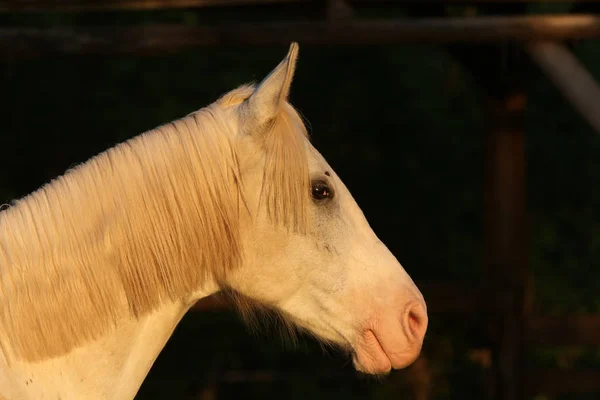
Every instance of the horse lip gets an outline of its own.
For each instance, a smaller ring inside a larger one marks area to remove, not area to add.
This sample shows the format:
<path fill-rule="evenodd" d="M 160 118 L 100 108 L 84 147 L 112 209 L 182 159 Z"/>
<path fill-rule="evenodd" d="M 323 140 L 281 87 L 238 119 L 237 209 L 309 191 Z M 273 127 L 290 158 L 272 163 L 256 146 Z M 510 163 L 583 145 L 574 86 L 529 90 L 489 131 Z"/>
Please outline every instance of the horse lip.
<path fill-rule="evenodd" d="M 374 371 L 364 371 L 373 374 L 377 374 L 388 373 L 392 368 L 392 362 L 387 353 L 383 347 L 381 342 L 373 329 L 366 329 L 362 335 L 365 340 L 368 335 L 371 336 L 371 341 L 363 340 L 365 341 L 354 348 L 354 358 L 355 366 L 366 367 L 362 362 L 362 359 L 365 355 L 374 360 L 378 358 L 385 363 L 387 361 L 385 368 L 378 368 Z M 377 353 L 375 358 L 373 357 L 373 353 Z M 359 353 L 363 354 L 362 358 Z"/>
<path fill-rule="evenodd" d="M 392 370 L 405 368 L 412 364 L 418 357 L 421 351 L 422 346 L 422 342 L 416 341 L 409 341 L 407 349 L 400 353 L 389 352 L 390 349 L 386 349 L 383 345 L 375 329 L 365 329 L 362 334 L 363 340 L 353 347 L 353 349 L 355 367 L 363 367 L 358 369 L 371 374 L 377 374 L 384 375 L 388 373 Z M 370 371 L 364 371 L 366 365 L 360 362 L 366 358 L 371 360 L 373 365 Z M 358 355 L 362 352 L 362 358 Z"/>

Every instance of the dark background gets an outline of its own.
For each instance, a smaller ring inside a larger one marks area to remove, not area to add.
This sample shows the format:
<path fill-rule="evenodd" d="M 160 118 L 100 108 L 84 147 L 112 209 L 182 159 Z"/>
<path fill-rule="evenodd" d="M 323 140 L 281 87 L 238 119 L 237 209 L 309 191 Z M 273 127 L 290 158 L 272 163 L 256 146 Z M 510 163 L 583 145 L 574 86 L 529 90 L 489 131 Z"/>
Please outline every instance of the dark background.
<path fill-rule="evenodd" d="M 300 44 L 300 57 L 290 100 L 308 120 L 313 143 L 344 180 L 376 232 L 416 281 L 458 281 L 476 285 L 481 276 L 483 251 L 484 125 L 482 103 L 487 90 L 444 48 L 431 45 L 316 47 Z M 285 55 L 288 46 L 200 48 L 172 55 L 142 56 L 47 56 L 40 59 L 1 61 L 0 66 L 0 172 L 0 204 L 23 196 L 70 167 L 119 142 L 211 103 L 221 94 L 245 82 L 261 80 Z M 478 399 L 484 397 L 483 369 L 472 358 L 472 348 L 484 345 L 464 317 L 454 314 L 432 314 L 423 355 L 427 362 L 427 374 L 418 369 L 396 372 L 380 381 L 355 376 L 350 362 L 333 351 L 324 352 L 312 339 L 302 338 L 295 349 L 269 330 L 256 336 L 249 333 L 233 312 L 191 312 L 185 317 L 152 369 L 137 398 L 217 399 L 372 399 L 413 398 L 410 383 L 425 378 L 435 399 Z M 526 114 L 527 204 L 530 230 L 529 265 L 535 275 L 535 313 L 546 314 L 600 312 L 600 136 L 587 125 L 541 73 L 534 69 L 524 82 L 529 98 Z M 526 365 L 600 368 L 599 349 L 571 346 L 529 350 Z M 23 17 L 0 16 L 0 22 L 8 26 L 24 22 L 46 26 L 133 20 L 131 13 L 82 16 L 48 14 Z M 600 44 L 591 41 L 574 43 L 572 49 L 594 76 L 600 74 Z M 200 22 L 205 14 L 197 11 L 172 11 L 137 18 Z M 558 397 L 562 399 L 593 399 L 597 394 Z M 478 49 L 473 47 L 471 57 L 478 58 Z M 251 371 L 264 371 L 262 376 L 252 376 Z"/>

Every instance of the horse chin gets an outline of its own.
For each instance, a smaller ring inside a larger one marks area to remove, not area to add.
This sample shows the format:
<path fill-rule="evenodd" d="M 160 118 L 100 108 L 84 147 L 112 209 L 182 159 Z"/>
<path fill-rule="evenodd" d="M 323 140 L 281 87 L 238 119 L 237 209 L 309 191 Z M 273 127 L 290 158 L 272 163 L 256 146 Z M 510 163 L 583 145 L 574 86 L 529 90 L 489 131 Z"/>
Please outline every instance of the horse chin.
<path fill-rule="evenodd" d="M 364 331 L 359 342 L 354 348 L 353 363 L 356 370 L 363 373 L 371 375 L 388 375 L 392 369 L 402 369 L 412 364 L 416 359 L 420 352 L 420 346 L 419 349 L 411 347 L 408 351 L 391 353 L 386 351 L 382 345 L 376 334 L 373 330 L 369 329 Z"/>

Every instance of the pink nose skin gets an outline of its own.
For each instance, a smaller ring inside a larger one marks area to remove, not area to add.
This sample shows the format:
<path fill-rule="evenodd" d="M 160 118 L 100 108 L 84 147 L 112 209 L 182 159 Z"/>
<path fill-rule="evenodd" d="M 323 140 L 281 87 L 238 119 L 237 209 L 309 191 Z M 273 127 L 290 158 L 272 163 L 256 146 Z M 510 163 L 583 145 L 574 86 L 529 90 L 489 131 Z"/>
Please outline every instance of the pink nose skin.
<path fill-rule="evenodd" d="M 355 347 L 354 363 L 357 370 L 372 374 L 386 374 L 392 369 L 402 369 L 413 363 L 420 354 L 428 323 L 428 318 L 425 303 L 415 300 L 406 304 L 402 314 L 395 320 L 391 318 L 384 318 L 372 327 L 363 331 Z"/>
<path fill-rule="evenodd" d="M 420 343 L 423 341 L 428 325 L 428 318 L 426 310 L 422 304 L 417 303 L 408 307 L 406 312 L 404 321 L 403 322 L 408 339 L 414 342 Z"/>

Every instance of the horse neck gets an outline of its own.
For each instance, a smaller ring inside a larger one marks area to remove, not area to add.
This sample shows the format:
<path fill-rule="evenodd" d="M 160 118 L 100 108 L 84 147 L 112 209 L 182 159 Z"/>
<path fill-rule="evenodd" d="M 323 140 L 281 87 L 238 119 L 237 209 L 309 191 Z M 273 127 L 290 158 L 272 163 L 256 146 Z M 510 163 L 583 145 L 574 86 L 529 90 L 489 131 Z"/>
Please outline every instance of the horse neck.
<path fill-rule="evenodd" d="M 0 398 L 37 399 L 41 398 L 100 399 L 130 400 L 135 396 L 154 362 L 188 307 L 178 303 L 170 303 L 151 313 L 140 318 L 123 321 L 117 328 L 98 340 L 77 348 L 66 355 L 41 362 L 29 363 L 19 361 L 8 363 L 0 357 Z"/>
<path fill-rule="evenodd" d="M 219 289 L 207 273 L 186 276 L 180 275 L 183 269 L 198 268 L 202 265 L 195 251 L 199 246 L 197 231 L 193 231 L 195 206 L 189 198 L 185 201 L 182 194 L 172 190 L 172 179 L 191 190 L 198 171 L 181 168 L 193 162 L 185 158 L 194 156 L 194 149 L 181 148 L 172 153 L 164 152 L 155 158 L 152 153 L 135 152 L 137 170 L 124 161 L 143 140 L 119 146 L 68 173 L 0 214 L 0 344 L 7 357 L 6 363 L 0 367 L 0 394 L 10 398 L 60 397 L 61 391 L 76 394 L 78 398 L 132 398 L 178 322 L 195 300 L 215 293 Z M 128 275 L 121 269 L 127 261 L 135 261 L 139 267 Z M 159 133 L 149 133 L 144 139 L 161 143 Z M 157 201 L 166 208 L 160 214 L 149 203 Z M 66 291 L 57 293 L 56 282 L 65 282 Z M 177 223 L 168 219 L 176 214 L 178 219 L 177 231 L 167 230 Z M 35 383 L 23 384 L 22 376 L 31 376 Z M 60 316 L 58 320 L 47 322 L 45 315 Z M 86 328 L 78 333 L 69 332 L 74 327 Z M 37 299 L 30 299 L 30 293 L 36 293 Z M 127 281 L 133 276 L 138 282 Z"/>

